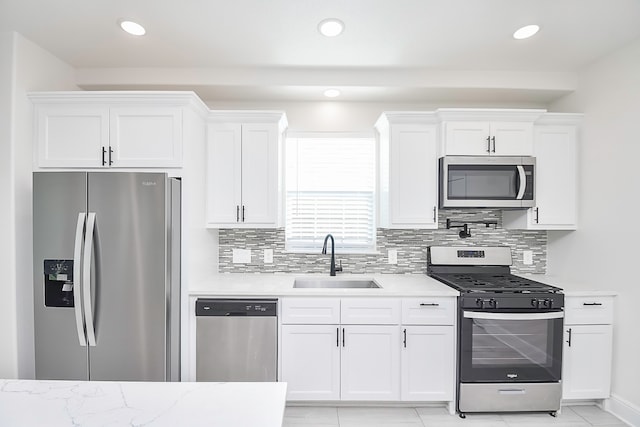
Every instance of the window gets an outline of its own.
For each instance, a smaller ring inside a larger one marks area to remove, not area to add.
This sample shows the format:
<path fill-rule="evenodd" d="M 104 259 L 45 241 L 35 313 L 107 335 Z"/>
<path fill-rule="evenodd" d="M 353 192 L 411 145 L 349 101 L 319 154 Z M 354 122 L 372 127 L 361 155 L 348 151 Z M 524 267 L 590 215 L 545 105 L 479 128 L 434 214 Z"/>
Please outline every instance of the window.
<path fill-rule="evenodd" d="M 320 252 L 325 236 L 330 233 L 334 236 L 337 250 L 341 252 L 363 252 L 375 250 L 375 242 L 375 143 L 374 138 L 325 136 L 288 138 L 286 142 L 286 246 L 288 250 Z"/>

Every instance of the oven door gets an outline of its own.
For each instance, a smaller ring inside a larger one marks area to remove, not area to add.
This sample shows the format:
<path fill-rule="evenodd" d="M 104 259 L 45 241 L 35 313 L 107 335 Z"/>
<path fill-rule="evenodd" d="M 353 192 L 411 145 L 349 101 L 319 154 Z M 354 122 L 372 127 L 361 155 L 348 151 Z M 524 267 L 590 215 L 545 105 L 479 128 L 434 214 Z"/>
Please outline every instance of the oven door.
<path fill-rule="evenodd" d="M 560 311 L 527 313 L 472 311 L 463 310 L 461 316 L 459 357 L 459 378 L 462 383 L 483 382 L 554 382 L 561 380 L 561 372 L 563 329 L 563 319 L 564 313 Z"/>

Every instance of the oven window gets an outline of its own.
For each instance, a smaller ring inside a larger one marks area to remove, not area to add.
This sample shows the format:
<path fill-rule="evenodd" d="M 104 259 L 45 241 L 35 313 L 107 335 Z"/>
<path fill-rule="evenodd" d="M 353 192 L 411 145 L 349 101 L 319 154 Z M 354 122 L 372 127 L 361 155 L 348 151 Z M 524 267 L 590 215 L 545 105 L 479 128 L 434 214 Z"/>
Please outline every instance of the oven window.
<path fill-rule="evenodd" d="M 530 381 L 535 382 L 560 380 L 562 353 L 562 318 L 521 320 L 505 319 L 469 318 L 463 317 L 461 321 L 460 362 L 460 377 L 463 382 L 479 382 Z"/>
<path fill-rule="evenodd" d="M 490 200 L 509 199 L 515 199 L 518 191 L 518 174 L 516 166 L 500 165 L 489 166 L 485 165 L 450 165 L 448 169 L 448 199 L 486 199 Z"/>
<path fill-rule="evenodd" d="M 471 362 L 474 368 L 480 366 L 520 366 L 535 365 L 547 367 L 551 365 L 551 356 L 549 349 L 548 320 L 505 321 L 480 319 L 473 319 L 472 344 Z"/>

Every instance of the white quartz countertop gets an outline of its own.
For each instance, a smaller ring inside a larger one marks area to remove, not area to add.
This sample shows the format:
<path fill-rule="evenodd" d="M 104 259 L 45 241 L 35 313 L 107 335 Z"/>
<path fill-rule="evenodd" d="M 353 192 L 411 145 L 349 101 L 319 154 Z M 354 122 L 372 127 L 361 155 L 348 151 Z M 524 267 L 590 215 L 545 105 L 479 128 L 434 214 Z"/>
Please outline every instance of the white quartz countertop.
<path fill-rule="evenodd" d="M 190 283 L 189 292 L 192 296 L 309 296 L 378 296 L 382 297 L 433 296 L 458 296 L 459 292 L 424 274 L 342 274 L 332 277 L 327 274 L 281 274 L 259 273 L 249 274 L 237 273 L 217 274 L 201 280 L 197 280 Z M 332 280 L 357 280 L 372 279 L 379 284 L 382 288 L 293 288 L 294 282 L 296 278 Z"/>
<path fill-rule="evenodd" d="M 196 383 L 65 381 L 0 380 L 0 426 L 56 427 L 61 426 L 87 427 L 102 426 L 117 427 L 121 426 L 182 427 L 202 426 L 213 427 L 278 427 L 282 426 L 286 397 L 286 383 Z"/>
<path fill-rule="evenodd" d="M 586 281 L 577 279 L 541 274 L 519 274 L 519 276 L 563 289 L 563 293 L 568 296 L 614 296 L 618 294 L 618 291 L 604 289 L 586 282 Z"/>

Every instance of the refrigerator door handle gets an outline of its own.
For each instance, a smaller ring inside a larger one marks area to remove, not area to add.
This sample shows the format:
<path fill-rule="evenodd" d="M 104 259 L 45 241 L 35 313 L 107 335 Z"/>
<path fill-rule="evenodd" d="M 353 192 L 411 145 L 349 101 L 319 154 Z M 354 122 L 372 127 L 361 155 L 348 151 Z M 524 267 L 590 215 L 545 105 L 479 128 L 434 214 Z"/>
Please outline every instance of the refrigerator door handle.
<path fill-rule="evenodd" d="M 83 290 L 85 321 L 88 344 L 90 346 L 96 346 L 96 342 L 94 324 L 91 291 L 91 264 L 93 252 L 93 241 L 95 229 L 95 225 L 96 213 L 90 212 L 87 217 L 87 223 L 85 235 L 84 250 L 82 285 Z"/>
<path fill-rule="evenodd" d="M 85 327 L 83 317 L 81 287 L 81 268 L 82 248 L 83 234 L 86 216 L 86 213 L 82 212 L 78 214 L 78 216 L 75 236 L 74 253 L 73 276 L 74 280 L 73 291 L 74 307 L 77 331 L 80 346 L 86 346 L 87 344 L 85 333 Z"/>

